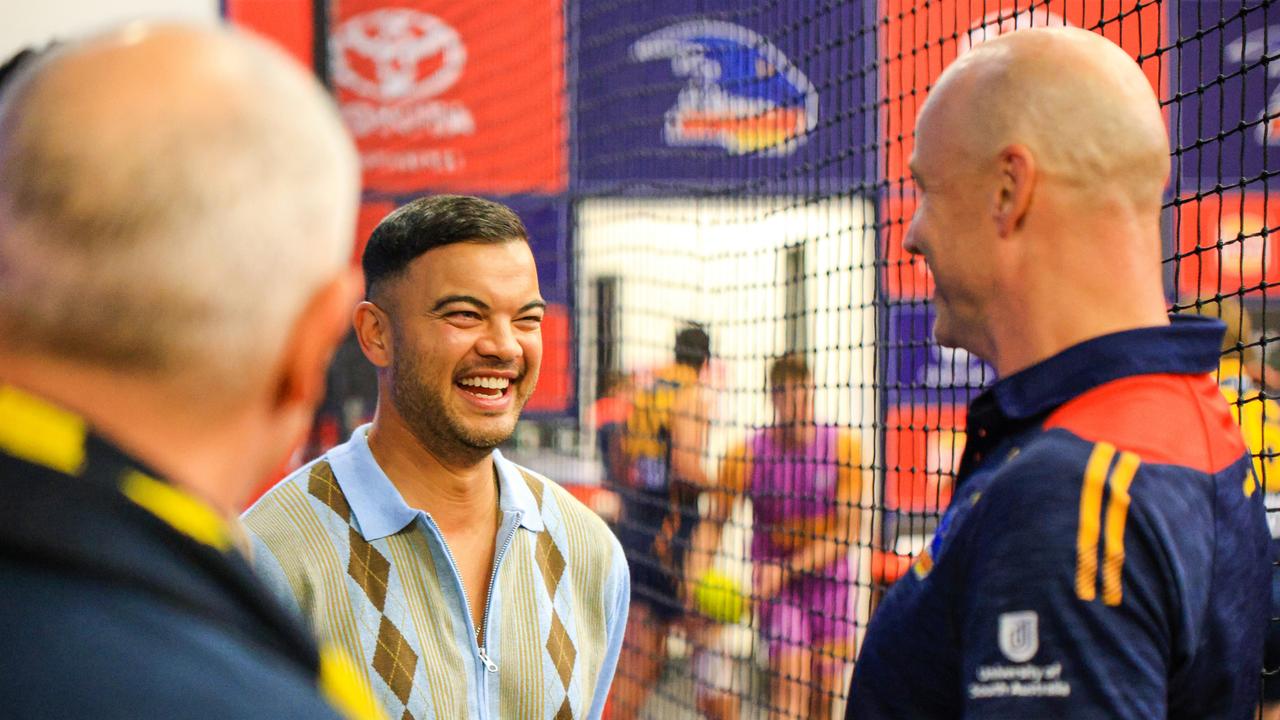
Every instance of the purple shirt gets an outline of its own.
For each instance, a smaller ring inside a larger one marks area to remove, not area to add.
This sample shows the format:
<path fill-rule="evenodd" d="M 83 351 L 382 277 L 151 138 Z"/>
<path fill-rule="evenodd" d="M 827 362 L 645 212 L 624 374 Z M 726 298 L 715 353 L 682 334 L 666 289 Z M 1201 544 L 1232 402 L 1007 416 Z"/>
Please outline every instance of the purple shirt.
<path fill-rule="evenodd" d="M 752 500 L 756 527 L 753 535 L 752 556 L 755 561 L 784 559 L 813 537 L 816 524 L 806 526 L 804 520 L 821 519 L 829 514 L 836 499 L 840 472 L 839 445 L 841 433 L 838 427 L 823 425 L 816 428 L 812 442 L 805 447 L 795 448 L 774 442 L 781 434 L 768 430 L 761 431 L 749 440 L 750 468 L 746 490 L 747 496 Z M 843 555 L 840 560 L 815 574 L 834 580 L 845 581 L 849 580 L 849 564 Z M 852 453 L 847 462 L 857 462 L 857 453 Z M 857 472 L 856 466 L 844 472 Z"/>

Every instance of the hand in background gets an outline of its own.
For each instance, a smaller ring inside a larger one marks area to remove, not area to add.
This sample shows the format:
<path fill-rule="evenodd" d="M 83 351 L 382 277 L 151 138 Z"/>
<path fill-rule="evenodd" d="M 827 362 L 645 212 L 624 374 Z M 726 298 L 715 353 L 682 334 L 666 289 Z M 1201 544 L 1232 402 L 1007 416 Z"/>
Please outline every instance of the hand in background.
<path fill-rule="evenodd" d="M 754 592 L 755 600 L 760 601 L 771 599 L 779 593 L 788 580 L 787 573 L 782 565 L 771 563 L 758 563 L 755 569 Z"/>

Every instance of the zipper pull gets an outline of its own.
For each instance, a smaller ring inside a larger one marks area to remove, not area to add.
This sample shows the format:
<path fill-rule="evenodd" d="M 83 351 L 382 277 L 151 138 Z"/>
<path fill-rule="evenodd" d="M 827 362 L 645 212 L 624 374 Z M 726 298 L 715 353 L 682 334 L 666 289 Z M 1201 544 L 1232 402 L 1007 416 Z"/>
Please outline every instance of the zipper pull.
<path fill-rule="evenodd" d="M 489 673 L 496 673 L 498 670 L 498 666 L 490 659 L 483 646 L 478 646 L 478 652 L 479 656 Z"/>

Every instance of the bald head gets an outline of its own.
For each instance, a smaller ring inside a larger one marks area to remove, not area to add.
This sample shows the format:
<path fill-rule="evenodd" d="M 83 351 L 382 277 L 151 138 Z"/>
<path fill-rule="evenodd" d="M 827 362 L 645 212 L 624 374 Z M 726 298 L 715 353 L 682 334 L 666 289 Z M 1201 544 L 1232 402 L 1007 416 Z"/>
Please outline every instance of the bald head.
<path fill-rule="evenodd" d="M 1141 69 L 1124 50 L 1100 35 L 1081 28 L 1028 28 L 996 37 L 961 55 L 941 76 L 921 112 L 922 125 L 927 115 L 946 114 L 957 139 L 976 161 L 991 159 L 1003 148 L 1016 143 L 1027 147 L 1036 161 L 1039 174 L 1085 191 L 1095 197 L 1127 197 L 1144 209 L 1158 208 L 1170 168 L 1167 132 L 1155 93 Z"/>
<path fill-rule="evenodd" d="M 961 55 L 941 76 L 918 116 L 912 166 L 917 204 L 903 247 L 925 258 L 935 280 L 935 336 L 940 344 L 967 349 L 994 364 L 1002 375 L 1020 370 L 1077 342 L 1113 331 L 1166 323 L 1160 264 L 1160 209 L 1169 167 L 1167 136 L 1158 102 L 1143 72 L 1123 50 L 1099 35 L 1075 28 L 1025 29 L 997 37 Z"/>
<path fill-rule="evenodd" d="M 328 97 L 305 70 L 263 41 L 225 29 L 136 24 L 60 48 L 21 73 L 0 104 L 0 343 L 10 352 L 43 355 L 143 374 L 178 374 L 232 384 L 271 358 L 313 291 L 342 270 L 348 258 L 358 192 L 358 170 L 352 146 Z"/>

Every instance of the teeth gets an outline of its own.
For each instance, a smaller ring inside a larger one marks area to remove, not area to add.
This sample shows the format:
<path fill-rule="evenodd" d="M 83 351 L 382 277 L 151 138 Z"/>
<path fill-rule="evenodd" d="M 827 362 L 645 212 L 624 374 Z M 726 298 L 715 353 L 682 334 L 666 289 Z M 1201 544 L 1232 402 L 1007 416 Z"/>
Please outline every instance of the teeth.
<path fill-rule="evenodd" d="M 459 381 L 460 385 L 484 388 L 489 389 L 504 390 L 509 386 L 510 380 L 505 378 L 491 377 L 471 377 Z"/>

